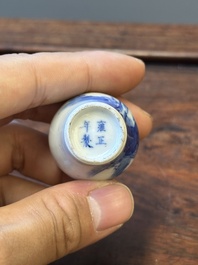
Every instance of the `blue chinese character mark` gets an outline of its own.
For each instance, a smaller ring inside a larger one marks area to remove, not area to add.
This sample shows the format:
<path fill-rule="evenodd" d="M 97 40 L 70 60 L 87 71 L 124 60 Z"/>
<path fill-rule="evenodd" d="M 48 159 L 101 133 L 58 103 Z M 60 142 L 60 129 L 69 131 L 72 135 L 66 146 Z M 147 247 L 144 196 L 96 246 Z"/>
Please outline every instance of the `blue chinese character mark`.
<path fill-rule="evenodd" d="M 90 136 L 88 134 L 84 134 L 81 142 L 82 144 L 83 142 L 83 146 L 87 148 L 93 148 L 93 145 L 92 147 L 90 143 L 91 141 Z"/>
<path fill-rule="evenodd" d="M 82 128 L 81 126 L 80 128 L 84 129 L 85 132 L 82 138 L 81 137 L 81 142 L 85 148 L 94 148 L 94 146 L 99 145 L 105 145 L 106 147 L 107 143 L 105 141 L 105 136 L 97 136 L 97 138 L 96 142 L 94 141 L 95 142 L 93 146 L 92 142 L 91 144 L 92 140 L 91 140 L 94 133 L 90 131 L 90 121 L 84 120 Z M 97 122 L 97 132 L 106 132 L 106 121 L 100 120 L 98 121 Z M 91 136 L 90 134 L 91 132 Z"/>
<path fill-rule="evenodd" d="M 97 122 L 98 124 L 97 132 L 98 130 L 98 132 L 102 132 L 106 131 L 105 125 L 106 123 L 106 121 L 101 120 Z"/>
<path fill-rule="evenodd" d="M 102 136 L 98 136 L 98 143 L 97 141 L 96 145 L 105 145 L 108 143 L 106 143 L 104 138 L 106 137 Z"/>
<path fill-rule="evenodd" d="M 86 132 L 86 134 L 89 130 L 89 124 L 90 122 L 85 120 L 84 122 L 84 126 L 83 127 L 85 128 Z"/>

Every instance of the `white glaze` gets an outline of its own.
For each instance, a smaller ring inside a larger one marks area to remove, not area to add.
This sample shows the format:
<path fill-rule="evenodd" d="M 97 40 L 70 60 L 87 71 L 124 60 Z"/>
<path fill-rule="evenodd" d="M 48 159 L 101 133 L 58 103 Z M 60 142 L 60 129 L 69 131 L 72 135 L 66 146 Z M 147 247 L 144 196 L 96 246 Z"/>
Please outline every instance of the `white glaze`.
<path fill-rule="evenodd" d="M 65 142 L 69 150 L 77 159 L 84 163 L 97 165 L 98 164 L 103 164 L 111 161 L 121 153 L 125 145 L 126 141 L 126 126 L 121 115 L 112 107 L 104 103 L 95 103 L 90 102 L 81 105 L 71 112 L 65 124 L 65 130 L 64 134 L 65 138 Z"/>
<path fill-rule="evenodd" d="M 73 99 L 67 103 L 58 111 L 53 120 L 50 127 L 49 138 L 49 143 L 51 151 L 60 168 L 71 177 L 78 179 L 101 179 L 99 180 L 109 179 L 119 174 L 132 162 L 137 149 L 138 143 L 133 147 L 132 143 L 133 139 L 132 131 L 135 130 L 134 139 L 137 138 L 136 134 L 138 133 L 136 124 L 131 114 L 125 106 L 115 98 L 101 93 L 88 93 Z M 128 140 L 128 145 L 125 144 Z M 128 128 L 126 127 L 126 121 Z M 130 137 L 127 137 L 128 133 Z"/>

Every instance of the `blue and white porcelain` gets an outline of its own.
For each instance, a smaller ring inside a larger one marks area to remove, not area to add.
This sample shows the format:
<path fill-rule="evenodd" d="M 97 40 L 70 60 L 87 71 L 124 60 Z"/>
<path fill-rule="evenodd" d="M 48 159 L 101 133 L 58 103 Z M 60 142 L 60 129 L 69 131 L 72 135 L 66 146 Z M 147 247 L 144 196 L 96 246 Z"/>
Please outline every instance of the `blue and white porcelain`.
<path fill-rule="evenodd" d="M 117 99 L 109 95 L 98 93 L 86 93 L 72 99 L 65 103 L 56 114 L 51 124 L 49 134 L 49 143 L 52 154 L 61 170 L 71 177 L 77 179 L 102 180 L 111 179 L 121 174 L 132 162 L 137 152 L 139 141 L 137 125 L 132 115 L 126 106 Z"/>

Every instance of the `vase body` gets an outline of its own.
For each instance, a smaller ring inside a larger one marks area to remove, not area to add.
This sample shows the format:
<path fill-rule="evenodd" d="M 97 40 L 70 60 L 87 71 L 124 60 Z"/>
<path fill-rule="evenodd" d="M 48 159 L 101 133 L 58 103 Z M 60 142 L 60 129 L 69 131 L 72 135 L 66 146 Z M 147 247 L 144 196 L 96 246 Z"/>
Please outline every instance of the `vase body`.
<path fill-rule="evenodd" d="M 121 174 L 132 162 L 137 152 L 139 141 L 137 125 L 132 115 L 126 106 L 116 98 L 102 93 L 86 93 L 72 99 L 65 103 L 56 114 L 53 119 L 50 127 L 49 136 L 49 143 L 52 154 L 61 170 L 71 177 L 77 179 L 102 180 L 111 179 Z"/>

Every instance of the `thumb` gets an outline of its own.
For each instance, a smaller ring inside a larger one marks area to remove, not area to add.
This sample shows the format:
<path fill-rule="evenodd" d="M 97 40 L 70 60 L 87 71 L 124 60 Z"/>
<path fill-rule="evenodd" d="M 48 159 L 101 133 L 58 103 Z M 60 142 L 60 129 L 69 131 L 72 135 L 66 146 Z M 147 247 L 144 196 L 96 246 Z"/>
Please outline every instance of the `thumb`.
<path fill-rule="evenodd" d="M 86 181 L 73 181 L 48 188 L 26 198 L 0 209 L 0 246 L 0 264 L 47 264 L 66 255 L 101 239 L 118 229 L 123 223 L 129 219 L 133 211 L 133 201 L 132 196 L 128 188 L 123 185 L 116 182 L 105 181 L 100 182 Z"/>

